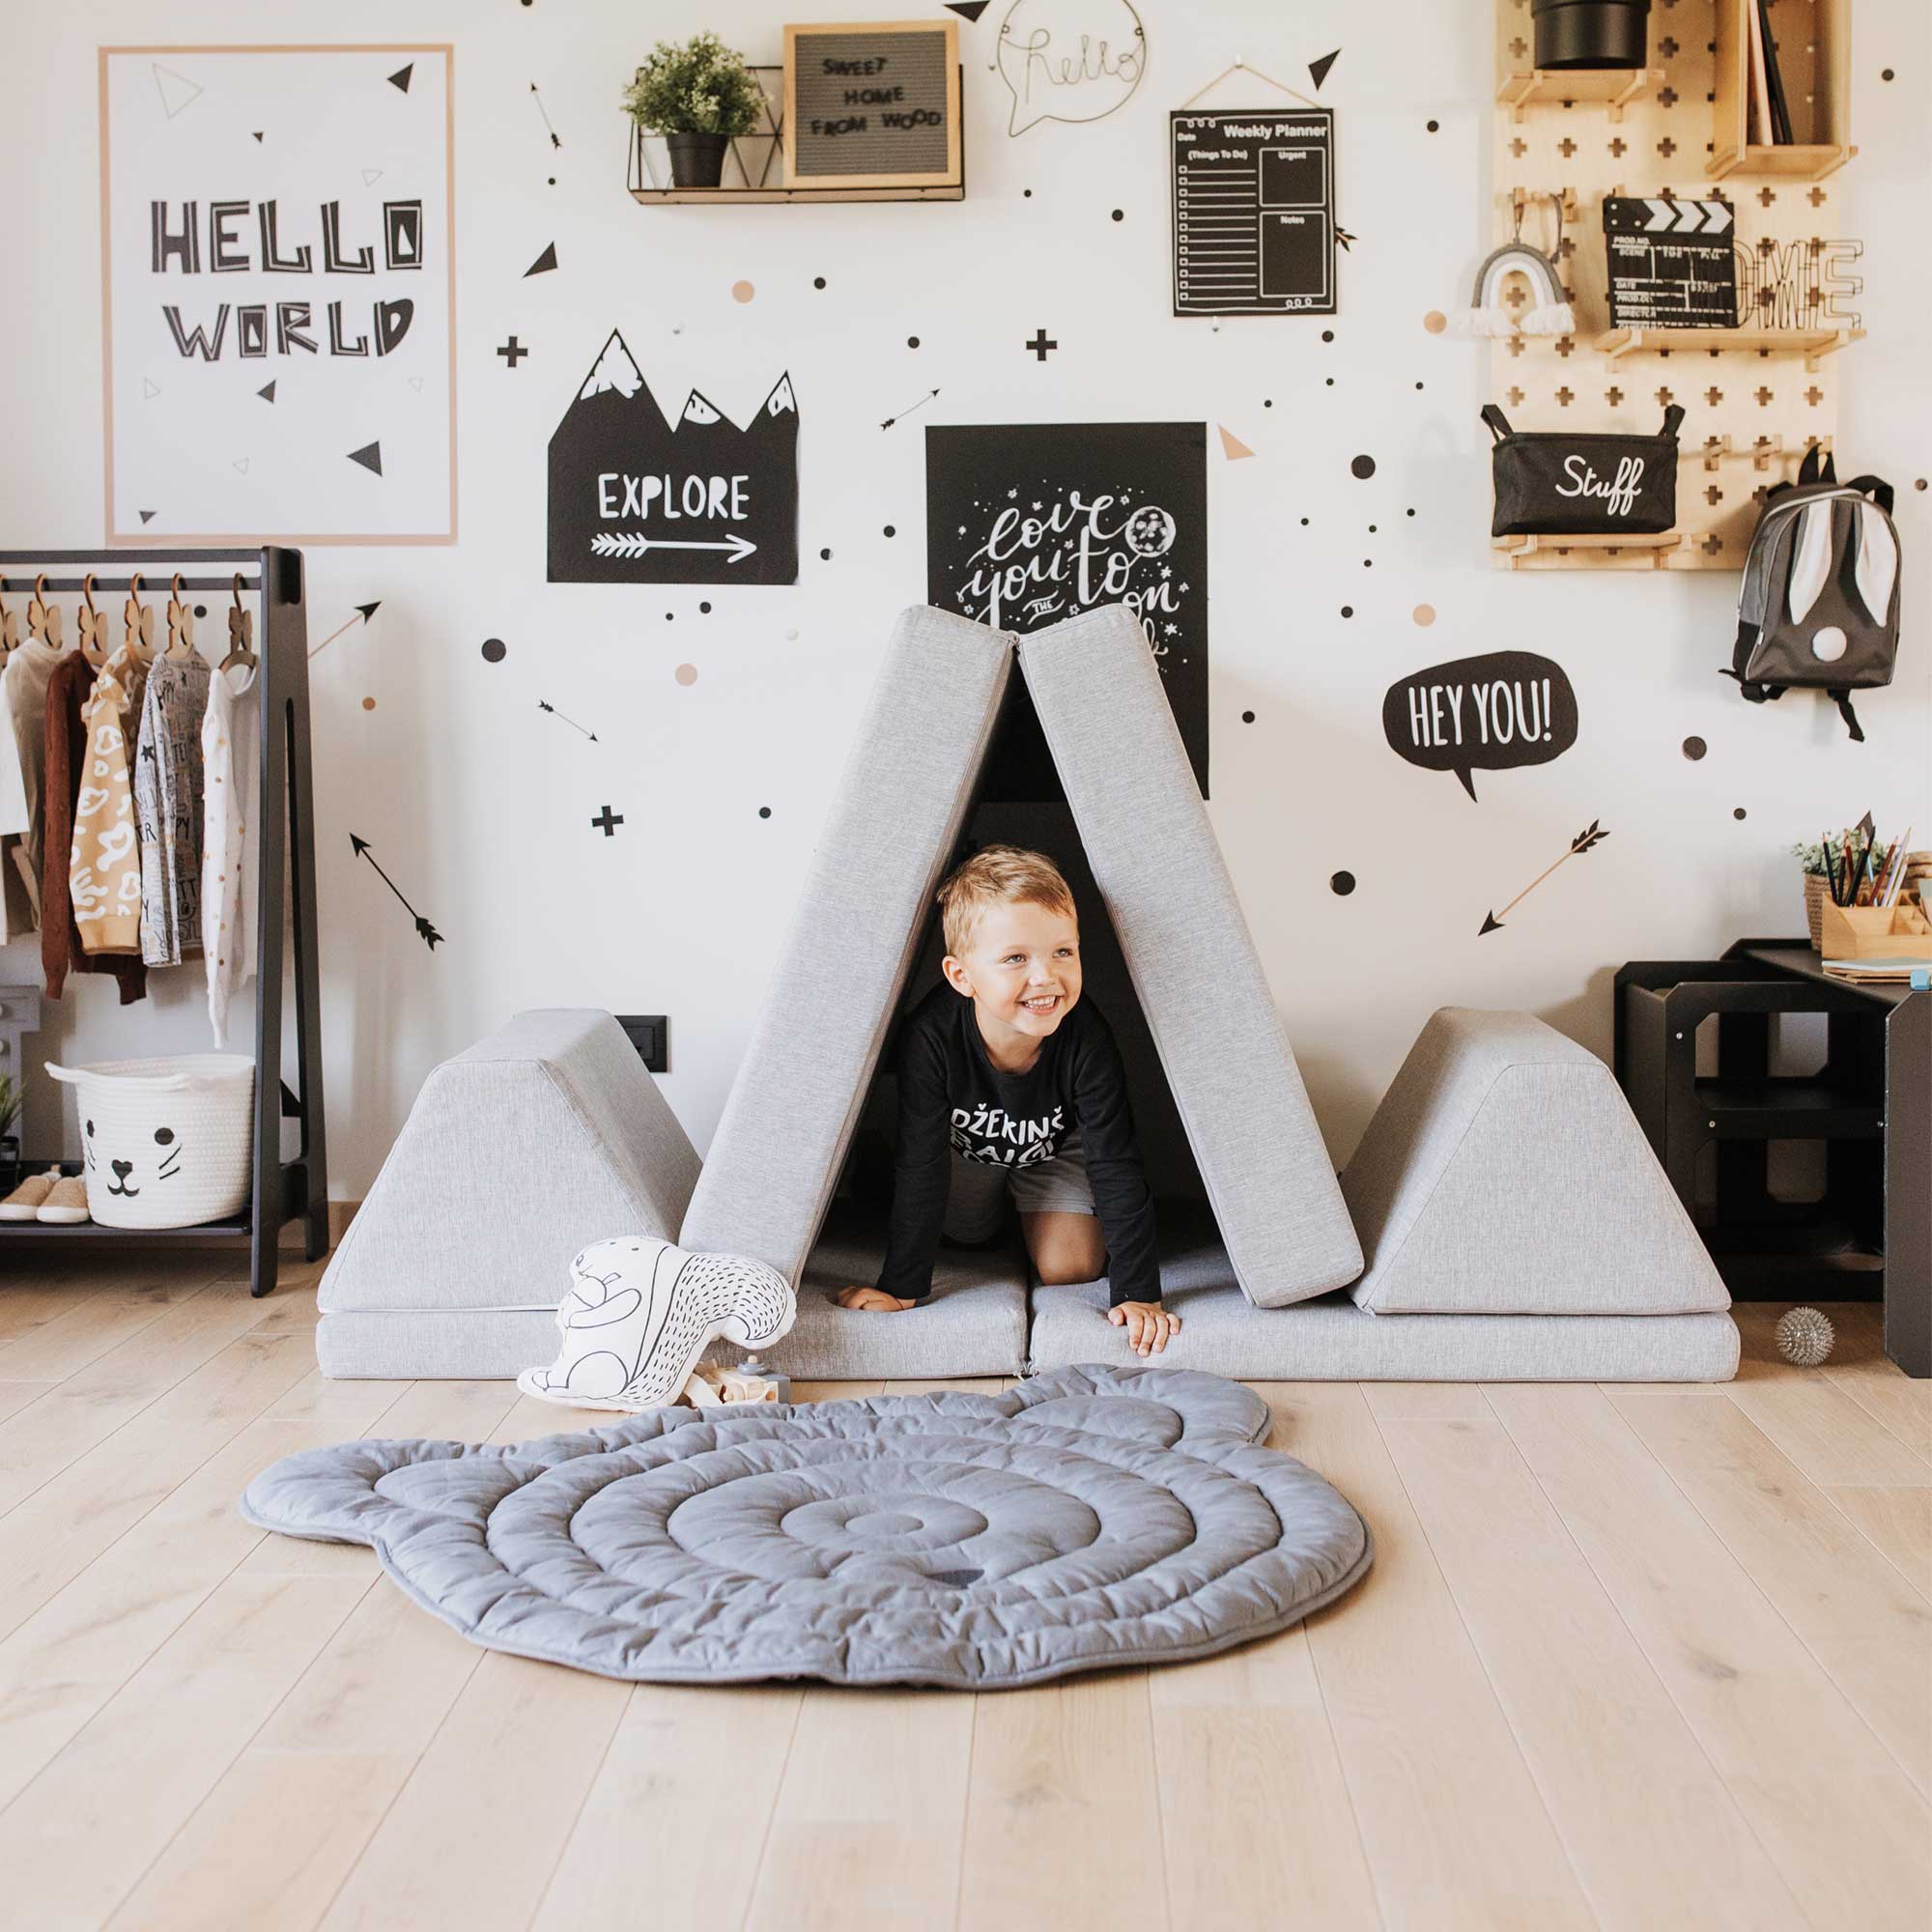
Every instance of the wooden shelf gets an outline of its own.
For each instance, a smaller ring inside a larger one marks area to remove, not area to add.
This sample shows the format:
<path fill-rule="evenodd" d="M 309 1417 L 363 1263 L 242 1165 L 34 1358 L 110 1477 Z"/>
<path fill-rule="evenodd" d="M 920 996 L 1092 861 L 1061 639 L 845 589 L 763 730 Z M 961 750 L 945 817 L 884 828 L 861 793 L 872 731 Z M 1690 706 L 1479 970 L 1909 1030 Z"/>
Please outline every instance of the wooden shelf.
<path fill-rule="evenodd" d="M 1865 332 L 1859 328 L 1780 330 L 1708 328 L 1636 327 L 1628 327 L 1613 329 L 1596 337 L 1594 347 L 1612 359 L 1638 353 L 1662 354 L 1677 351 L 1756 351 L 1803 355 L 1807 371 L 1815 367 L 1818 359 L 1862 338 Z"/>
<path fill-rule="evenodd" d="M 966 197 L 963 183 L 945 186 L 879 188 L 789 188 L 779 186 L 698 188 L 659 188 L 634 185 L 629 190 L 635 200 L 645 205 L 769 205 L 802 203 L 837 204 L 853 203 L 958 202 Z"/>
<path fill-rule="evenodd" d="M 1756 0 L 1715 0 L 1712 153 L 1706 178 L 1715 183 L 1735 174 L 1817 182 L 1843 166 L 1857 152 L 1849 142 L 1851 0 L 1795 0 L 1773 14 L 1778 64 L 1798 143 L 1779 146 L 1756 142 L 1750 106 L 1748 13 Z"/>
<path fill-rule="evenodd" d="M 1820 181 L 1834 172 L 1857 155 L 1856 145 L 1804 144 L 1766 146 L 1752 144 L 1720 157 L 1715 155 L 1709 177 L 1715 182 L 1734 174 L 1776 177 L 1809 182 Z"/>
<path fill-rule="evenodd" d="M 1530 103 L 1543 102 L 1566 106 L 1574 102 L 1605 103 L 1608 121 L 1621 122 L 1625 103 L 1645 96 L 1662 84 L 1665 71 L 1656 68 L 1514 71 L 1505 75 L 1497 88 L 1496 100 L 1512 109 L 1512 121 L 1521 122 Z"/>
<path fill-rule="evenodd" d="M 1662 533 L 1525 535 L 1492 538 L 1492 547 L 1495 561 L 1511 570 L 1526 568 L 1586 568 L 1668 569 L 1671 555 L 1687 551 L 1687 532 L 1675 528 Z"/>

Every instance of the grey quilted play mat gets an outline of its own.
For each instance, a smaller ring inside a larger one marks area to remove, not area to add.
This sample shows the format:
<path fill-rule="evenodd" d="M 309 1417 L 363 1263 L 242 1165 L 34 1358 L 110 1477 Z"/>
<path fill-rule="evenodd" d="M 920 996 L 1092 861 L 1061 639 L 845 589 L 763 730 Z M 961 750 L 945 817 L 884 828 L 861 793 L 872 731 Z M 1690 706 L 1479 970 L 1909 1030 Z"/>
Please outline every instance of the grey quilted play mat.
<path fill-rule="evenodd" d="M 430 1440 L 360 1440 L 290 1456 L 254 1479 L 241 1505 L 250 1522 L 296 1537 L 370 1544 L 389 1574 L 412 1598 L 480 1645 L 626 1680 L 706 1683 L 806 1676 L 837 1683 L 1010 1688 L 1089 1669 L 1201 1657 L 1289 1626 L 1350 1589 L 1373 1560 L 1368 1526 L 1336 1489 L 1290 1456 L 1257 1446 L 1269 1428 L 1266 1404 L 1241 1385 L 1197 1372 L 1089 1367 L 1054 1371 L 996 1396 L 953 1392 L 802 1405 L 658 1410 L 599 1430 L 503 1447 Z"/>

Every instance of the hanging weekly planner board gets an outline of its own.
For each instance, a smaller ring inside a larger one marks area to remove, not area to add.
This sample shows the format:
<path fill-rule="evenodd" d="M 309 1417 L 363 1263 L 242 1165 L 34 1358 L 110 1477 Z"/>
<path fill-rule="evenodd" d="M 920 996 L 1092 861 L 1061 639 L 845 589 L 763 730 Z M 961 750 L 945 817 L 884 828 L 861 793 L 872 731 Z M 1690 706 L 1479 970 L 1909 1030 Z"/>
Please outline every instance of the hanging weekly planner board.
<path fill-rule="evenodd" d="M 1170 120 L 1174 312 L 1177 316 L 1335 312 L 1333 111 L 1304 108 L 1292 111 L 1171 113 Z"/>

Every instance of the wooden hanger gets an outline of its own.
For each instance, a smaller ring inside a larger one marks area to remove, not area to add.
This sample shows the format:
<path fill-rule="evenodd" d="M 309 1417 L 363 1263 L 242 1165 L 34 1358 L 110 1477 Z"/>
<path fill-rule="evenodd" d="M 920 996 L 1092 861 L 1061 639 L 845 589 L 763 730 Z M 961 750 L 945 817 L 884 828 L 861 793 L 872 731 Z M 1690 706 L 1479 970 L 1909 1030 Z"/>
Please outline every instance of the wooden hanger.
<path fill-rule="evenodd" d="M 166 654 L 170 661 L 183 662 L 195 656 L 192 611 L 181 600 L 183 578 L 178 572 L 173 578 L 167 614 L 170 637 Z"/>
<path fill-rule="evenodd" d="M 153 608 L 140 603 L 142 577 L 137 572 L 130 580 L 128 599 L 124 609 L 126 635 L 124 648 L 142 662 L 151 661 L 153 642 Z"/>
<path fill-rule="evenodd" d="M 228 614 L 229 650 L 217 668 L 223 673 L 239 666 L 253 669 L 257 668 L 258 661 L 252 648 L 252 612 L 243 607 L 242 600 L 242 577 L 238 571 L 233 578 L 233 607 Z"/>
<path fill-rule="evenodd" d="M 53 650 L 64 650 L 60 610 L 46 604 L 43 597 L 45 579 L 43 574 L 37 578 L 35 589 L 29 605 L 29 629 L 32 636 Z"/>
<path fill-rule="evenodd" d="M 0 668 L 4 666 L 19 642 L 17 614 L 0 605 Z M 0 594 L 4 594 L 8 586 L 4 577 L 0 577 Z"/>
<path fill-rule="evenodd" d="M 77 612 L 80 651 L 85 660 L 98 670 L 104 667 L 107 660 L 106 616 L 94 606 L 93 596 L 96 575 L 90 571 L 85 578 L 83 587 L 83 603 Z"/>

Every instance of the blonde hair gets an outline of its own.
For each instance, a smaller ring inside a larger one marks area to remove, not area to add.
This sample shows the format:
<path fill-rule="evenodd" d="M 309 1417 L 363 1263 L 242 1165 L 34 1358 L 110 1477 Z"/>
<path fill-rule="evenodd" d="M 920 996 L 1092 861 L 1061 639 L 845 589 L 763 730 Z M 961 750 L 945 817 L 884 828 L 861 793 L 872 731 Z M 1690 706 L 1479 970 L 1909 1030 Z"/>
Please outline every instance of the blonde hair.
<path fill-rule="evenodd" d="M 1032 903 L 1077 920 L 1077 911 L 1071 891 L 1057 867 L 1045 855 L 1004 843 L 982 848 L 955 868 L 938 890 L 946 950 L 950 955 L 962 956 L 971 943 L 982 913 L 995 904 Z"/>

